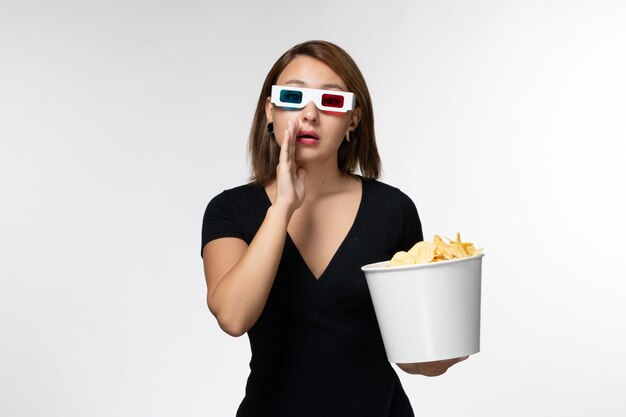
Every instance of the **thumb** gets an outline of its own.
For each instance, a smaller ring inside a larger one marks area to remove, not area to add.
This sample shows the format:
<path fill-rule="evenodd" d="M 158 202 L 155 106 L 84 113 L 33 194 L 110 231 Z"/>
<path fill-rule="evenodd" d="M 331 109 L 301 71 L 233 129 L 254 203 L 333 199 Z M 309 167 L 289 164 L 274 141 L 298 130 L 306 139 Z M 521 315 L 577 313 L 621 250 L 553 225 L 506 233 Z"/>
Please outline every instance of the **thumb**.
<path fill-rule="evenodd" d="M 305 168 L 300 166 L 300 167 L 297 168 L 296 174 L 298 181 L 299 182 L 303 184 L 304 184 L 304 180 L 306 175 L 306 171 Z"/>

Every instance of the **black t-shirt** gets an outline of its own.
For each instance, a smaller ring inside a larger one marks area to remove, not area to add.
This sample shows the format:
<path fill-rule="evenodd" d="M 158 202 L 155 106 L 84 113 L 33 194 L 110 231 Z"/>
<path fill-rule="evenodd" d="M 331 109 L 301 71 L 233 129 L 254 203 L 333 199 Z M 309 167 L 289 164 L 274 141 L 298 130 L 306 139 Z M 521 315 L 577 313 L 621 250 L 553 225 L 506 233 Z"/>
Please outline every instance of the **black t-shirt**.
<path fill-rule="evenodd" d="M 311 272 L 288 234 L 279 267 L 265 307 L 260 317 L 248 332 L 252 353 L 246 393 L 237 413 L 238 417 L 257 416 L 288 417 L 327 416 L 347 417 L 351 416 L 404 417 L 413 416 L 413 411 L 396 374 L 387 359 L 364 274 L 359 267 L 367 264 L 390 259 L 396 251 L 408 249 L 423 238 L 417 210 L 410 198 L 398 189 L 378 181 L 361 178 L 362 186 L 361 202 L 354 223 L 324 272 L 317 280 Z M 202 231 L 202 249 L 208 241 L 223 237 L 237 237 L 250 244 L 260 226 L 271 203 L 263 187 L 250 184 L 224 191 L 211 200 L 205 212 Z"/>

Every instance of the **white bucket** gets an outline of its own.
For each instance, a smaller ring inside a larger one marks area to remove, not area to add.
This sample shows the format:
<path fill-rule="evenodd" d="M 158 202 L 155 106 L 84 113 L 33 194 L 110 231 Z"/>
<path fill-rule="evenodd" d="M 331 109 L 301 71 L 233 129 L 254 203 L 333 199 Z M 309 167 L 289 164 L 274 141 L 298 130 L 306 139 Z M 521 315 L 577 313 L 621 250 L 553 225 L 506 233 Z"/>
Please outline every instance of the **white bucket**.
<path fill-rule="evenodd" d="M 360 268 L 364 271 L 389 361 L 393 363 L 404 363 L 425 362 L 459 357 L 479 352 L 480 330 L 481 272 L 483 254 L 470 257 L 432 263 L 392 267 L 387 267 L 389 261 L 366 265 Z"/>

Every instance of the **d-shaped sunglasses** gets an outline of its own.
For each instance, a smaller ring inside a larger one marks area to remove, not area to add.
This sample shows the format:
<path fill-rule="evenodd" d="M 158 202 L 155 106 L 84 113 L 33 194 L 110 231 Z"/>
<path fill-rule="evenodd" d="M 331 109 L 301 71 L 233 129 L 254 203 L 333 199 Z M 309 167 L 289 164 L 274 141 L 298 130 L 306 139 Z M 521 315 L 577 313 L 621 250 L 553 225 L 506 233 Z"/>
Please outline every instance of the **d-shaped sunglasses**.
<path fill-rule="evenodd" d="M 304 108 L 312 100 L 318 109 L 327 111 L 340 112 L 346 112 L 354 109 L 354 94 L 349 92 L 303 88 L 288 86 L 283 86 L 273 85 L 271 92 L 271 102 L 281 107 L 296 109 Z"/>

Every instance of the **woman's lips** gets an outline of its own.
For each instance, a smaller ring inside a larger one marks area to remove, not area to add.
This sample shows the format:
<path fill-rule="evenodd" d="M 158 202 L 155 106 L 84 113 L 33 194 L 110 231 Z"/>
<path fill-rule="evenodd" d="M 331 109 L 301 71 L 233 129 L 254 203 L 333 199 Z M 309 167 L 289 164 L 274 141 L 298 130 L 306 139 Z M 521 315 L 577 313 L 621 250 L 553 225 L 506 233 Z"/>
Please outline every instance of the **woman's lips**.
<path fill-rule="evenodd" d="M 299 137 L 296 139 L 298 143 L 305 144 L 315 144 L 319 142 L 319 140 L 311 138 L 301 137 Z"/>
<path fill-rule="evenodd" d="M 306 144 L 315 144 L 319 142 L 319 138 L 318 134 L 314 131 L 307 131 L 306 130 L 298 132 L 296 139 L 299 143 Z"/>

